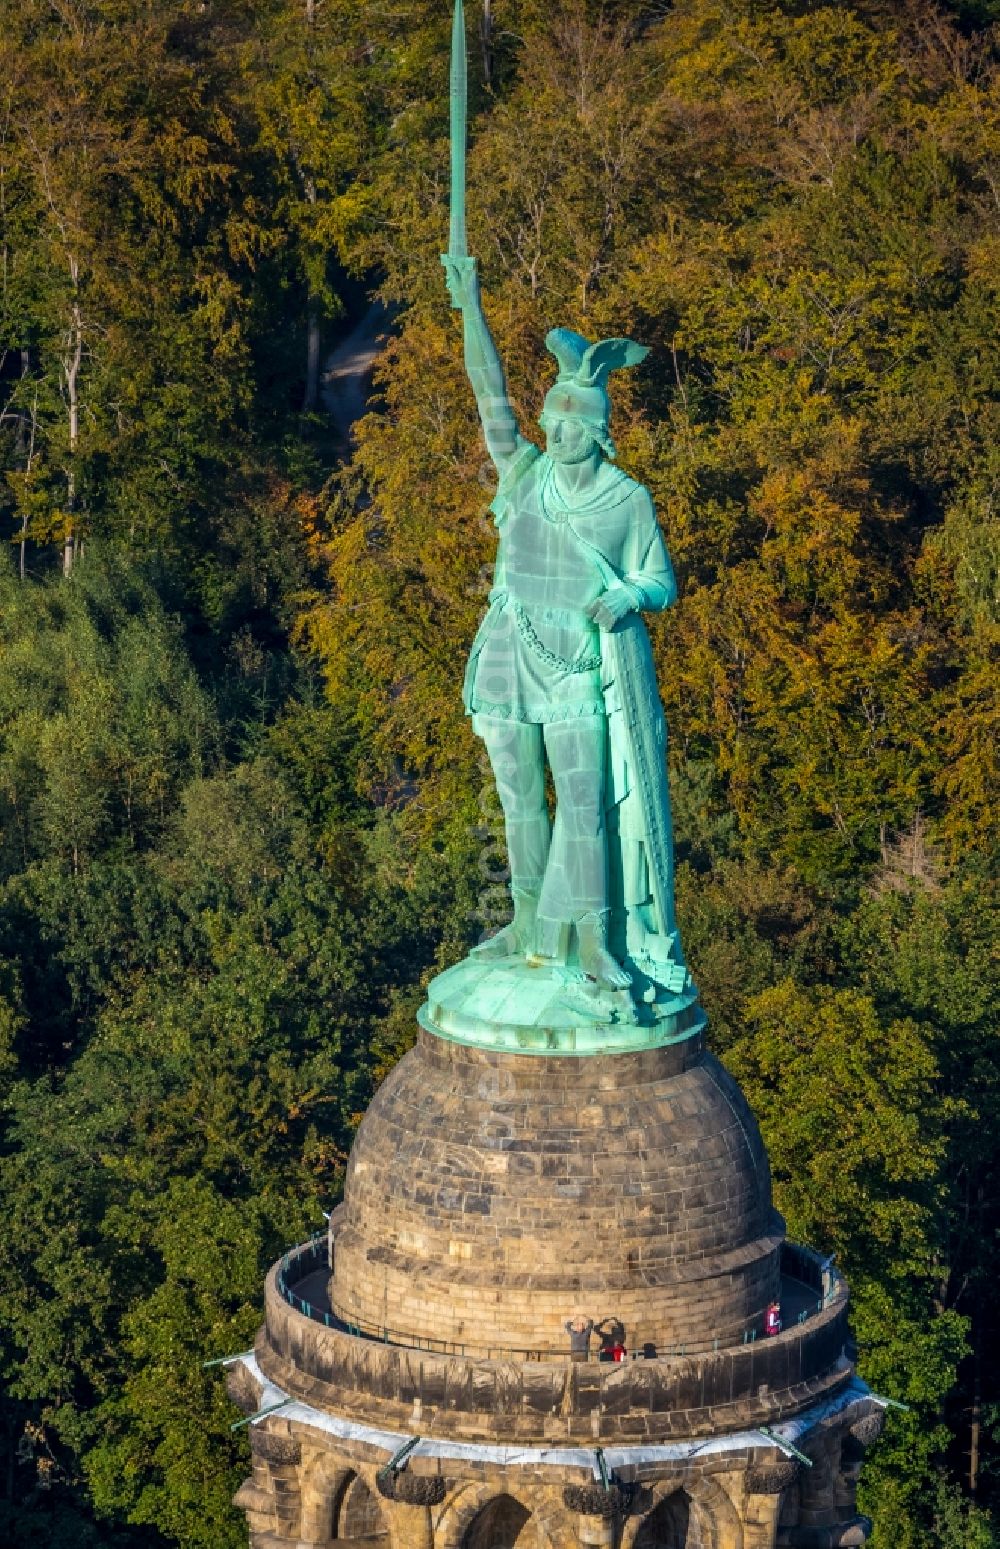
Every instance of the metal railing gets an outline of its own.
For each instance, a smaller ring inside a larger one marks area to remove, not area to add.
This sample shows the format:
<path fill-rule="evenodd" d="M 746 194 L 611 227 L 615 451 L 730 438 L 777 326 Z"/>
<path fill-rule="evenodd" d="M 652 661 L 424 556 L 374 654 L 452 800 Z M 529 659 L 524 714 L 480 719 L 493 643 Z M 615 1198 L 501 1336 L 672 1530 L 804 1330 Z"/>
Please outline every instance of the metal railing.
<path fill-rule="evenodd" d="M 327 1310 L 315 1306 L 294 1291 L 289 1279 L 289 1273 L 294 1267 L 297 1272 L 295 1284 L 329 1264 L 329 1232 L 325 1229 L 314 1235 L 305 1243 L 288 1250 L 279 1262 L 276 1275 L 276 1283 L 279 1293 L 287 1303 L 310 1319 L 323 1322 L 329 1328 L 342 1328 L 340 1321 Z"/>
<path fill-rule="evenodd" d="M 326 1294 L 327 1307 L 316 1306 L 293 1288 L 319 1269 L 330 1268 L 334 1244 L 333 1234 L 326 1229 L 287 1251 L 278 1264 L 276 1286 L 283 1300 L 306 1317 L 354 1337 L 433 1354 L 522 1363 L 570 1360 L 571 1354 L 564 1343 L 558 1347 L 469 1346 L 461 1342 L 433 1338 L 363 1320 L 339 1308 Z M 787 1242 L 782 1245 L 781 1273 L 819 1294 L 797 1311 L 794 1326 L 799 1326 L 826 1310 L 846 1287 L 831 1258 L 822 1261 L 811 1249 Z M 711 1349 L 691 1349 L 682 1342 L 664 1347 L 646 1343 L 628 1354 L 630 1359 L 682 1359 L 688 1356 L 716 1354 L 735 1345 L 714 1340 Z M 760 1317 L 743 1329 L 742 1345 L 766 1339 Z M 607 1363 L 612 1359 L 599 1349 L 588 1349 L 585 1361 Z"/>

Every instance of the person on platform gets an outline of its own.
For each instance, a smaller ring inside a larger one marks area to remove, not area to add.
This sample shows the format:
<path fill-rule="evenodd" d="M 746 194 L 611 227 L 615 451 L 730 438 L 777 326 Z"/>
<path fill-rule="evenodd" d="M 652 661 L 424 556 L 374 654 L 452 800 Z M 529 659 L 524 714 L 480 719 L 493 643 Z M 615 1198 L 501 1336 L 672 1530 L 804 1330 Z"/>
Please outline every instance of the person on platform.
<path fill-rule="evenodd" d="M 623 1362 L 626 1355 L 624 1326 L 618 1318 L 607 1317 L 594 1325 L 594 1330 L 601 1342 L 598 1360 L 603 1361 Z"/>
<path fill-rule="evenodd" d="M 577 1312 L 565 1324 L 565 1329 L 570 1338 L 570 1352 L 571 1360 L 575 1362 L 585 1362 L 589 1360 L 589 1356 L 591 1335 L 594 1329 L 594 1322 L 586 1317 L 582 1312 Z"/>

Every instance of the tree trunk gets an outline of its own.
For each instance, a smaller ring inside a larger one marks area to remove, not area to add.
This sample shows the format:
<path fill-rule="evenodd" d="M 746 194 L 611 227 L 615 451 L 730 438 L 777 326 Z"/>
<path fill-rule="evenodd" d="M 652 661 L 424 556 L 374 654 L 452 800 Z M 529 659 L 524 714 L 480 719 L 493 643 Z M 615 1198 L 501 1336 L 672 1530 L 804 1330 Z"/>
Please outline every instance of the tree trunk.
<path fill-rule="evenodd" d="M 26 476 L 25 501 L 21 521 L 21 538 L 19 546 L 19 575 L 21 580 L 25 580 L 26 564 L 26 532 L 28 520 L 27 507 L 27 476 L 31 473 L 37 417 L 37 388 L 30 423 L 30 434 L 26 433 L 27 416 L 23 411 L 18 413 L 15 446 L 15 464 L 24 464 Z M 30 352 L 26 349 L 21 349 L 21 377 L 22 383 L 27 375 L 30 365 Z"/>
<path fill-rule="evenodd" d="M 483 7 L 480 27 L 480 31 L 484 84 L 487 91 L 492 92 L 493 86 L 493 39 L 492 16 L 492 0 L 483 0 Z"/>
<path fill-rule="evenodd" d="M 25 462 L 26 485 L 25 492 L 25 505 L 22 512 L 21 535 L 19 550 L 19 573 L 22 583 L 26 577 L 26 535 L 28 523 L 28 508 L 27 501 L 30 490 L 30 477 L 33 467 L 38 417 L 38 389 L 36 383 L 31 410 L 30 431 Z M 23 351 L 22 356 L 24 369 L 22 374 L 26 374 L 30 359 L 28 351 Z"/>
<path fill-rule="evenodd" d="M 318 400 L 321 345 L 319 298 L 310 289 L 307 300 L 306 380 L 302 406 L 302 413 L 309 413 L 316 409 Z M 303 177 L 303 186 L 307 201 L 312 205 L 317 204 L 317 194 L 314 179 L 306 173 Z"/>
<path fill-rule="evenodd" d="M 316 407 L 318 402 L 321 348 L 321 336 L 318 306 L 311 297 L 308 305 L 306 381 L 302 409 L 304 413 L 312 412 Z"/>
<path fill-rule="evenodd" d="M 77 476 L 76 461 L 79 438 L 79 373 L 82 360 L 82 316 L 79 302 L 75 301 L 71 313 L 71 324 L 68 337 L 68 353 L 63 363 L 64 377 L 67 394 L 69 422 L 69 466 L 67 472 L 67 514 L 63 552 L 63 574 L 70 575 L 76 552 L 74 515 L 77 497 Z M 78 277 L 78 270 L 75 260 L 71 260 L 71 273 L 75 287 Z"/>
<path fill-rule="evenodd" d="M 973 1388 L 970 1423 L 969 1491 L 974 1499 L 979 1493 L 982 1417 L 982 1350 L 984 1337 L 983 1320 L 983 1309 L 980 1284 L 978 1279 L 974 1282 L 975 1288 L 971 1322 L 971 1332 L 973 1375 Z M 985 1228 L 984 1190 L 981 1184 L 977 1192 L 976 1213 L 977 1223 L 981 1231 Z"/>

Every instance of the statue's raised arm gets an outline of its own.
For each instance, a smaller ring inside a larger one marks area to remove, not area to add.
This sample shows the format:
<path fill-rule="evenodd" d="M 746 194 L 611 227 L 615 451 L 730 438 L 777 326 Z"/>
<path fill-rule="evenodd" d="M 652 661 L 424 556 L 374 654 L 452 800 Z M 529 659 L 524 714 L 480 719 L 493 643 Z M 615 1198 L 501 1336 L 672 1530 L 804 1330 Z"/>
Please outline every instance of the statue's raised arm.
<path fill-rule="evenodd" d="M 519 433 L 508 393 L 502 364 L 483 312 L 475 258 L 466 255 L 456 256 L 450 253 L 442 256 L 446 274 L 446 282 L 452 305 L 462 312 L 463 320 L 465 365 L 475 396 L 489 455 L 502 475 L 525 442 Z"/>

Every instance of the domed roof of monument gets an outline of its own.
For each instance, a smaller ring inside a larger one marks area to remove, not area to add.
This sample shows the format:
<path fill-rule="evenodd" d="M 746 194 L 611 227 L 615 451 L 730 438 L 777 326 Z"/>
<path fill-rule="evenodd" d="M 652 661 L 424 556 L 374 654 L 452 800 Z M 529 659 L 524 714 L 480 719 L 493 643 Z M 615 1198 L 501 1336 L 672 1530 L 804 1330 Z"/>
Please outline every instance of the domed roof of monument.
<path fill-rule="evenodd" d="M 621 1321 L 631 1346 L 697 1349 L 739 1342 L 777 1292 L 782 1224 L 772 1209 L 769 1170 L 759 1131 L 739 1089 L 697 1038 L 640 1053 L 553 1059 L 476 1049 L 424 1034 L 377 1093 L 354 1142 L 336 1241 L 331 1303 L 344 1322 L 400 1343 L 526 1354 L 567 1350 L 566 1322 L 574 1316 Z"/>

